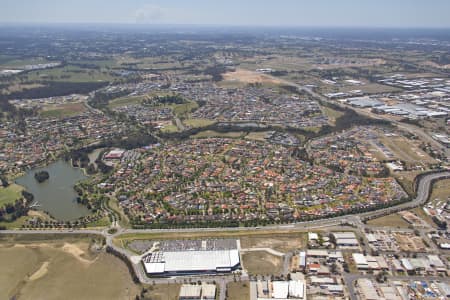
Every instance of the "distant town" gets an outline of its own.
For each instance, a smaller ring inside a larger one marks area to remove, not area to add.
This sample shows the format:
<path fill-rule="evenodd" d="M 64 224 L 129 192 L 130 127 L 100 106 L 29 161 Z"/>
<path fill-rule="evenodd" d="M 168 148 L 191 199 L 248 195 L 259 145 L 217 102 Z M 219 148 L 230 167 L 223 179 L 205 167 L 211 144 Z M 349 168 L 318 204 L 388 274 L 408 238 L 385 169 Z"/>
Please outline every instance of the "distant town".
<path fill-rule="evenodd" d="M 382 37 L 371 31 L 333 31 L 333 36 L 315 31 L 249 31 L 236 28 L 214 34 L 193 27 L 191 32 L 174 28 L 132 31 L 89 29 L 85 31 L 43 28 L 35 33 L 20 27 L 11 32 L 1 28 L 0 37 L 0 69 L 0 265 L 0 299 L 61 299 L 63 289 L 70 299 L 205 299 L 232 300 L 305 299 L 397 300 L 450 298 L 449 260 L 450 252 L 450 91 L 448 37 L 430 30 L 428 39 L 409 30 L 391 32 L 396 38 Z"/>

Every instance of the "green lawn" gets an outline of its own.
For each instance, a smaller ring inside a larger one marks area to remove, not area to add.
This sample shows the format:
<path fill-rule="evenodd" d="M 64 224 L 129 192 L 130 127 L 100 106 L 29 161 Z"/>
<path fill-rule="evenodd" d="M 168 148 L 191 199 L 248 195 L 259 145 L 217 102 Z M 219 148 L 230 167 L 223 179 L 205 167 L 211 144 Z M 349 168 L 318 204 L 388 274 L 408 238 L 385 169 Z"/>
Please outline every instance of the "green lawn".
<path fill-rule="evenodd" d="M 215 137 L 220 138 L 218 137 L 227 138 L 242 138 L 247 134 L 244 132 L 228 132 L 224 133 L 208 130 L 197 133 L 191 137 L 194 138 L 211 138 Z"/>
<path fill-rule="evenodd" d="M 183 123 L 187 126 L 194 128 L 205 127 L 211 125 L 215 123 L 215 121 L 207 119 L 188 119 L 183 121 Z"/>
<path fill-rule="evenodd" d="M 39 58 L 21 59 L 5 56 L 0 56 L 0 65 L 4 67 L 17 68 L 22 67 L 27 65 L 48 63 L 49 62 L 45 59 Z"/>
<path fill-rule="evenodd" d="M 24 189 L 20 186 L 15 184 L 13 184 L 6 188 L 0 188 L 0 207 L 8 203 L 12 203 L 16 200 L 21 198 L 21 191 Z"/>
<path fill-rule="evenodd" d="M 114 76 L 109 75 L 107 71 L 84 69 L 79 67 L 73 66 L 64 66 L 50 69 L 33 71 L 26 74 L 25 76 L 28 81 L 33 81 L 45 79 L 54 81 L 75 82 L 89 82 L 106 81 L 110 81 L 114 79 Z"/>
<path fill-rule="evenodd" d="M 172 125 L 167 125 L 165 126 L 160 130 L 165 133 L 170 133 L 177 132 L 180 130 L 176 127 L 178 126 Z"/>
<path fill-rule="evenodd" d="M 193 110 L 197 108 L 198 108 L 198 104 L 195 102 L 190 102 L 183 104 L 179 104 L 171 105 L 172 108 L 175 115 L 180 116 L 184 116 L 191 112 Z"/>
<path fill-rule="evenodd" d="M 108 106 L 111 108 L 114 108 L 128 105 L 133 104 L 139 104 L 143 101 L 146 96 L 136 96 L 132 97 L 124 97 L 115 99 L 110 101 Z"/>

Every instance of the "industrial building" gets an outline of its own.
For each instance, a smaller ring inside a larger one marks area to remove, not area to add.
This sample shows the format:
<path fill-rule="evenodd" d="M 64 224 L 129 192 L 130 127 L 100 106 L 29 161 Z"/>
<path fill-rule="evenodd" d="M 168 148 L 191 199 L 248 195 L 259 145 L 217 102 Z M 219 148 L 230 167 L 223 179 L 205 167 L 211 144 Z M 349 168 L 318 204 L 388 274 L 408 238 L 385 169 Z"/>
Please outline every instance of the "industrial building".
<path fill-rule="evenodd" d="M 143 256 L 142 260 L 146 273 L 151 276 L 165 276 L 188 275 L 204 274 L 227 273 L 234 271 L 240 267 L 240 257 L 238 249 L 211 248 L 193 247 L 189 248 L 184 246 L 181 240 L 179 244 L 182 250 L 174 249 L 159 249 L 159 251 L 151 252 Z M 205 246 L 206 242 L 201 240 L 199 244 Z M 190 243 L 192 247 L 192 241 L 186 243 Z"/>
<path fill-rule="evenodd" d="M 359 243 L 357 239 L 355 234 L 352 232 L 336 232 L 331 234 L 333 235 L 337 247 L 359 247 Z"/>
<path fill-rule="evenodd" d="M 286 300 L 290 299 L 305 300 L 307 299 L 306 294 L 306 286 L 304 280 L 293 280 L 289 281 L 258 281 L 256 289 L 257 291 L 257 300 L 268 300 L 277 299 Z"/>
<path fill-rule="evenodd" d="M 178 300 L 214 300 L 216 297 L 216 286 L 213 284 L 207 284 L 197 285 L 185 284 L 181 286 Z"/>

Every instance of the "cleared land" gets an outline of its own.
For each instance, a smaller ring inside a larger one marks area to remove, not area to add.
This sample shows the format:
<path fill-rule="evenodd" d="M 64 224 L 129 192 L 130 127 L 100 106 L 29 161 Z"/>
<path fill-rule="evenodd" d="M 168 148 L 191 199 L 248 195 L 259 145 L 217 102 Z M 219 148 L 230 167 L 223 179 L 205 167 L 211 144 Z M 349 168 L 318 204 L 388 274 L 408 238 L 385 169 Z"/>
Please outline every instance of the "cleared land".
<path fill-rule="evenodd" d="M 227 299 L 230 300 L 250 300 L 250 293 L 249 282 L 245 281 L 247 282 L 232 282 L 227 285 L 227 293 L 228 295 Z"/>
<path fill-rule="evenodd" d="M 280 252 L 286 253 L 287 252 L 302 248 L 306 245 L 306 234 L 299 234 L 294 234 L 278 235 L 277 234 L 275 238 L 274 235 L 260 236 L 253 236 L 241 238 L 241 248 L 270 248 Z"/>
<path fill-rule="evenodd" d="M 0 263 L 2 267 L 0 274 L 0 299 L 9 299 L 14 296 L 20 299 L 125 299 L 134 298 L 138 293 L 138 287 L 132 283 L 126 266 L 115 257 L 105 253 L 90 253 L 88 241 L 73 243 L 51 242 L 52 243 L 0 244 Z"/>
<path fill-rule="evenodd" d="M 386 227 L 384 226 L 393 227 L 407 228 L 411 225 L 408 222 L 403 219 L 400 215 L 396 214 L 392 214 L 386 216 L 374 219 L 367 222 L 368 225 L 376 226 L 381 227 Z"/>
<path fill-rule="evenodd" d="M 233 82 L 251 84 L 257 83 L 268 84 L 272 84 L 276 85 L 283 84 L 283 80 L 278 79 L 275 77 L 260 73 L 243 69 L 237 69 L 233 72 L 226 72 L 223 76 L 225 82 Z"/>
<path fill-rule="evenodd" d="M 242 262 L 244 269 L 248 271 L 248 273 L 252 274 L 265 275 L 272 274 L 277 275 L 281 274 L 282 270 L 282 258 L 275 256 L 264 251 L 257 251 L 253 252 L 249 252 L 242 255 Z"/>

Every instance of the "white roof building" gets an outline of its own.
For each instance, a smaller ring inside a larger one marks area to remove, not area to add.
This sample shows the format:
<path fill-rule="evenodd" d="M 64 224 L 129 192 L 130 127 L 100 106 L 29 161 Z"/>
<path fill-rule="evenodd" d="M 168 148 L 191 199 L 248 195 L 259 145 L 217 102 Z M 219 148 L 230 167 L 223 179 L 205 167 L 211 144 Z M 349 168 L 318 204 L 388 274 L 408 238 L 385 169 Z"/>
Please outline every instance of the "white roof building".
<path fill-rule="evenodd" d="M 275 281 L 271 284 L 273 284 L 273 290 L 272 297 L 275 299 L 287 299 L 289 294 L 289 282 L 281 281 Z"/>
<path fill-rule="evenodd" d="M 357 268 L 362 269 L 368 269 L 369 266 L 367 261 L 364 255 L 360 253 L 353 253 L 352 256 L 354 261 L 357 266 Z"/>
<path fill-rule="evenodd" d="M 151 253 L 143 258 L 143 262 L 145 269 L 148 274 L 177 273 L 214 272 L 228 272 L 237 267 L 240 263 L 239 251 L 236 248 L 231 250 L 194 251 L 157 252 Z"/>
<path fill-rule="evenodd" d="M 179 299 L 182 300 L 190 300 L 201 299 L 201 286 L 199 285 L 189 285 L 185 284 L 181 286 L 179 295 Z"/>
<path fill-rule="evenodd" d="M 297 280 L 299 281 L 289 281 L 289 296 L 290 298 L 305 299 L 306 297 L 306 292 L 305 283 L 301 281 Z"/>

